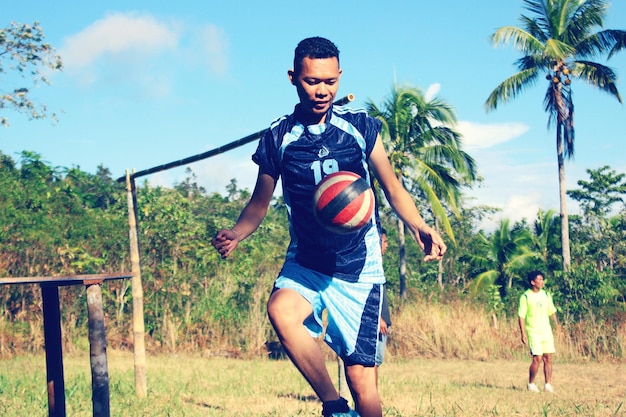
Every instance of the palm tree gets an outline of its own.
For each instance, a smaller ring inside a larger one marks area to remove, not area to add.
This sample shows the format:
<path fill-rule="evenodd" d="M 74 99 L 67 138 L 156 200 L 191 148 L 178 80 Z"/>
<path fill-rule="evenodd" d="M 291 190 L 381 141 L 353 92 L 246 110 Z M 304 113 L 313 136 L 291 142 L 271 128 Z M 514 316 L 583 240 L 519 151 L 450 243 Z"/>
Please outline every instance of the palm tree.
<path fill-rule="evenodd" d="M 560 200 L 562 255 L 563 271 L 568 270 L 570 262 L 569 230 L 566 203 L 566 192 L 564 158 L 571 158 L 574 154 L 574 108 L 571 85 L 571 79 L 579 79 L 614 96 L 621 104 L 622 100 L 615 83 L 618 76 L 610 67 L 588 60 L 605 53 L 609 59 L 626 46 L 626 32 L 622 30 L 605 30 L 594 32 L 598 28 L 602 28 L 608 5 L 607 0 L 523 0 L 525 7 L 533 16 L 521 15 L 522 28 L 508 26 L 497 29 L 491 38 L 494 45 L 511 43 L 524 54 L 517 62 L 518 72 L 501 83 L 489 96 L 485 104 L 486 110 L 495 110 L 499 104 L 513 99 L 526 88 L 534 85 L 540 75 L 545 74 L 548 85 L 544 100 L 545 109 L 549 116 L 548 128 L 552 124 L 556 124 L 556 139 Z"/>
<path fill-rule="evenodd" d="M 473 281 L 472 286 L 475 290 L 485 291 L 488 287 L 497 286 L 502 299 L 506 294 L 508 289 L 512 287 L 514 277 L 518 276 L 518 272 L 530 262 L 539 258 L 540 254 L 532 249 L 533 240 L 529 231 L 524 228 L 517 228 L 511 229 L 509 220 L 505 219 L 500 222 L 499 228 L 489 237 L 479 232 L 478 238 L 479 254 L 473 255 L 469 258 L 470 263 L 480 272 Z"/>
<path fill-rule="evenodd" d="M 370 115 L 382 121 L 381 135 L 396 175 L 400 181 L 408 190 L 418 189 L 426 198 L 437 224 L 441 225 L 449 237 L 454 241 L 454 235 L 444 205 L 448 206 L 457 214 L 461 187 L 476 178 L 475 162 L 468 154 L 461 150 L 460 135 L 450 127 L 456 122 L 456 116 L 452 107 L 438 98 L 428 100 L 418 88 L 394 86 L 391 94 L 380 108 L 370 100 L 365 104 Z M 401 298 L 406 296 L 405 225 L 398 219 L 400 265 L 399 269 Z"/>
<path fill-rule="evenodd" d="M 546 272 L 551 272 L 558 267 L 558 261 L 554 259 L 556 257 L 555 254 L 558 250 L 553 249 L 558 245 L 558 238 L 554 236 L 557 234 L 558 226 L 557 214 L 554 210 L 543 211 L 539 210 L 537 214 L 537 218 L 532 226 L 532 247 L 537 253 L 541 261 L 541 265 L 539 269 L 543 270 L 547 268 Z"/>

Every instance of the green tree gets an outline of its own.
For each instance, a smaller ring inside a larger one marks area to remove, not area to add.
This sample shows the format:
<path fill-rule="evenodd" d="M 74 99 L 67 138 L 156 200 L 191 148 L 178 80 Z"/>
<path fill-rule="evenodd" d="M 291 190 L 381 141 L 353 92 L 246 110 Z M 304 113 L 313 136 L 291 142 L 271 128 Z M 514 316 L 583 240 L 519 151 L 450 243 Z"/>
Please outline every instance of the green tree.
<path fill-rule="evenodd" d="M 460 134 L 452 129 L 457 120 L 454 110 L 449 104 L 438 98 L 429 99 L 417 88 L 394 86 L 389 98 L 380 107 L 370 101 L 365 104 L 370 115 L 382 121 L 381 135 L 394 170 L 398 179 L 408 190 L 417 189 L 425 196 L 434 217 L 453 242 L 454 236 L 446 210 L 446 204 L 454 213 L 458 213 L 458 205 L 461 195 L 461 188 L 476 179 L 476 168 L 474 159 L 461 149 Z M 398 218 L 400 265 L 400 293 L 403 298 L 406 294 L 406 271 L 405 226 Z"/>
<path fill-rule="evenodd" d="M 537 269 L 544 270 L 551 272 L 560 267 L 557 254 L 560 249 L 560 243 L 558 238 L 559 226 L 557 216 L 555 211 L 551 210 L 545 211 L 539 210 L 535 221 L 533 225 L 531 237 L 533 250 L 536 251 L 540 258 L 541 264 L 537 265 Z"/>
<path fill-rule="evenodd" d="M 498 229 L 489 236 L 479 233 L 478 238 L 478 244 L 483 247 L 480 253 L 472 256 L 469 260 L 478 273 L 472 284 L 474 290 L 481 292 L 489 292 L 494 285 L 500 293 L 501 299 L 507 295 L 507 289 L 511 289 L 515 277 L 521 277 L 520 271 L 532 261 L 537 259 L 541 256 L 532 248 L 533 242 L 530 231 L 523 227 L 511 228 L 509 219 L 505 219 L 500 222 Z"/>
<path fill-rule="evenodd" d="M 486 110 L 495 110 L 500 103 L 512 100 L 529 87 L 535 84 L 540 75 L 544 74 L 548 84 L 544 99 L 545 110 L 549 115 L 548 127 L 555 123 L 560 200 L 562 255 L 563 270 L 567 270 L 571 262 L 568 217 L 566 204 L 565 159 L 574 156 L 574 106 L 572 94 L 571 79 L 578 79 L 609 94 L 622 103 L 616 84 L 617 75 L 610 67 L 588 60 L 605 53 L 609 59 L 626 46 L 626 30 L 595 30 L 602 27 L 608 8 L 607 0 L 524 0 L 525 7 L 532 15 L 521 15 L 522 27 L 507 26 L 497 29 L 490 38 L 494 45 L 511 43 L 524 54 L 517 62 L 518 72 L 504 81 L 491 92 L 485 104 Z"/>
<path fill-rule="evenodd" d="M 46 105 L 34 102 L 30 95 L 30 86 L 36 87 L 42 83 L 51 84 L 42 69 L 62 70 L 62 61 L 60 56 L 55 53 L 55 49 L 48 44 L 44 42 L 44 32 L 37 21 L 32 25 L 12 22 L 7 28 L 0 29 L 0 75 L 10 72 L 15 72 L 23 78 L 30 78 L 26 84 L 15 86 L 7 89 L 6 86 L 0 86 L 0 112 L 4 113 L 5 109 L 10 109 L 27 114 L 30 119 L 40 119 L 48 117 L 48 110 Z M 0 115 L 0 125 L 9 126 L 8 118 Z M 55 119 L 55 115 L 51 113 L 50 118 Z"/>
<path fill-rule="evenodd" d="M 604 166 L 596 170 L 590 169 L 585 170 L 590 176 L 590 181 L 580 180 L 577 183 L 580 188 L 573 190 L 568 190 L 567 195 L 580 203 L 585 214 L 592 214 L 598 217 L 606 217 L 611 211 L 615 203 L 624 202 L 624 197 L 626 194 L 626 185 L 625 174 L 621 173 L 619 174 L 608 166 Z"/>
<path fill-rule="evenodd" d="M 584 222 L 577 226 L 577 233 L 581 236 L 579 249 L 583 249 L 586 256 L 591 258 L 596 263 L 596 268 L 600 271 L 607 267 L 613 269 L 615 265 L 615 260 L 623 239 L 624 230 L 620 228 L 622 216 L 609 217 L 614 205 L 619 202 L 623 203 L 626 192 L 625 174 L 619 174 L 608 166 L 604 166 L 596 170 L 588 169 L 587 172 L 590 177 L 590 181 L 578 180 L 579 189 L 567 190 L 569 196 L 580 203 L 583 213 Z"/>

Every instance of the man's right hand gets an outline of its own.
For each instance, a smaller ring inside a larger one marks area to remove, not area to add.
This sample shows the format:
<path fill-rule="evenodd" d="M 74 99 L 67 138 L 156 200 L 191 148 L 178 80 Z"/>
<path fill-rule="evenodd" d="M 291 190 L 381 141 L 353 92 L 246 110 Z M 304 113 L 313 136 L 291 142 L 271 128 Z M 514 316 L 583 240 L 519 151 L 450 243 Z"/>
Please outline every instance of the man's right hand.
<path fill-rule="evenodd" d="M 214 247 L 220 254 L 223 259 L 226 259 L 238 245 L 239 239 L 237 233 L 231 229 L 223 229 L 218 231 L 214 238 L 213 238 L 211 242 Z"/>

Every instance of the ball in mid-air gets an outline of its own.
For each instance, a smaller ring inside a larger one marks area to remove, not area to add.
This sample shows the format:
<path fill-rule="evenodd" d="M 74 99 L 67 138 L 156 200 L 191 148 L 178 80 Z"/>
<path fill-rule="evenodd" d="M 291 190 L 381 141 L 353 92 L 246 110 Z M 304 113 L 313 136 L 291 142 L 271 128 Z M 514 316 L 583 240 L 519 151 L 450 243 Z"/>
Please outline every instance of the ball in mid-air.
<path fill-rule="evenodd" d="M 371 219 L 374 209 L 374 194 L 368 182 L 357 174 L 346 171 L 340 171 L 328 175 L 318 184 L 314 196 L 314 210 L 317 221 L 328 230 L 337 233 L 348 233 L 356 231 L 366 225 Z"/>

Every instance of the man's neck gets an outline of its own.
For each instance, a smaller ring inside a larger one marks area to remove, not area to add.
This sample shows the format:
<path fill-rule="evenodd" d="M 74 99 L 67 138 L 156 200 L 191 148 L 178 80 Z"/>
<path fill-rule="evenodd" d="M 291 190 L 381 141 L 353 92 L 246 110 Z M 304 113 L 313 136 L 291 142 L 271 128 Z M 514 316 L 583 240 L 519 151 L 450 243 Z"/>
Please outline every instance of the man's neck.
<path fill-rule="evenodd" d="M 301 110 L 300 105 L 298 105 L 295 112 L 297 120 L 305 126 L 318 125 L 324 123 L 326 118 L 326 113 L 320 115 L 312 113 L 307 113 Z"/>

